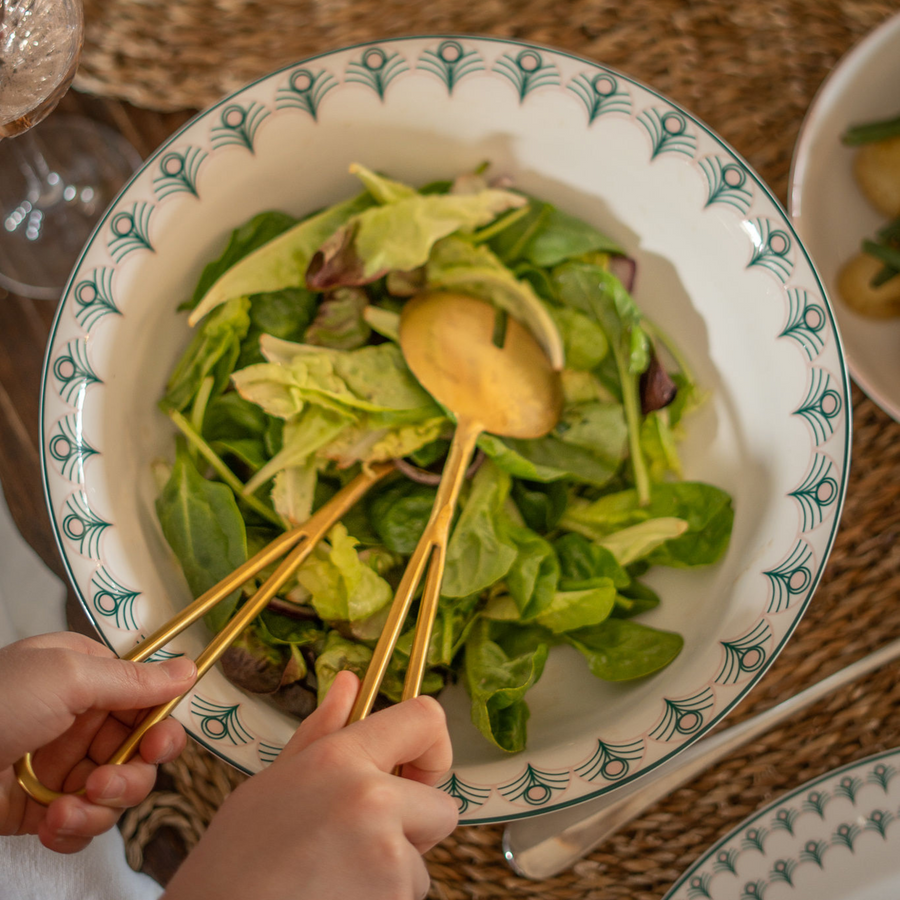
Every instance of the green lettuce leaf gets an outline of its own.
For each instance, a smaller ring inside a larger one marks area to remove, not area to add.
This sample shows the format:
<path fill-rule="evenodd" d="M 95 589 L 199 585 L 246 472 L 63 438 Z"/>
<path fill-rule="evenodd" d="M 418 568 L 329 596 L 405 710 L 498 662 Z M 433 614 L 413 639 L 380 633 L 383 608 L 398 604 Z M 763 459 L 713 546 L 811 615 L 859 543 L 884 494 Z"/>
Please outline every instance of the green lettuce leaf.
<path fill-rule="evenodd" d="M 260 339 L 264 333 L 289 341 L 301 341 L 315 313 L 316 301 L 315 295 L 303 288 L 286 288 L 278 291 L 250 296 L 250 326 L 241 344 L 241 351 L 235 366 L 239 369 L 265 360 L 260 348 Z"/>
<path fill-rule="evenodd" d="M 589 371 L 595 368 L 606 356 L 609 350 L 609 344 L 604 331 L 592 318 L 571 307 L 547 307 L 555 323 L 563 342 L 566 364 L 571 369 L 582 371 Z"/>
<path fill-rule="evenodd" d="M 436 495 L 436 489 L 427 485 L 423 485 L 404 479 L 398 479 L 370 496 L 366 503 L 369 520 L 380 541 L 390 550 L 405 555 L 411 554 L 415 548 L 429 519 Z"/>
<path fill-rule="evenodd" d="M 344 287 L 338 288 L 326 295 L 319 307 L 314 320 L 305 333 L 304 341 L 308 344 L 344 350 L 351 350 L 365 345 L 371 334 L 371 328 L 364 318 L 363 313 L 368 303 L 368 298 L 364 291 L 357 288 Z M 276 333 L 275 337 L 287 337 Z"/>
<path fill-rule="evenodd" d="M 449 597 L 464 597 L 481 592 L 505 576 L 517 555 L 517 547 L 508 535 L 504 516 L 503 507 L 510 491 L 511 481 L 508 475 L 486 461 L 473 478 L 470 491 L 449 540 L 441 595 Z"/>
<path fill-rule="evenodd" d="M 354 418 L 358 411 L 381 412 L 392 410 L 415 410 L 419 419 L 440 415 L 439 408 L 411 374 L 398 347 L 391 342 L 347 351 L 264 339 L 260 342 L 265 355 L 273 361 L 252 366 L 234 373 L 232 379 L 241 396 L 259 405 L 271 415 L 286 419 L 296 416 L 310 403 Z"/>
<path fill-rule="evenodd" d="M 615 682 L 636 679 L 653 673 L 667 666 L 681 651 L 684 641 L 680 635 L 655 629 L 627 620 L 610 618 L 597 625 L 567 634 L 564 639 L 585 656 L 592 673 L 602 680 Z"/>
<path fill-rule="evenodd" d="M 654 520 L 677 520 L 687 523 L 679 535 L 669 539 L 652 549 L 646 557 L 649 563 L 683 567 L 706 565 L 716 562 L 723 554 L 729 543 L 734 514 L 731 499 L 727 492 L 702 482 L 676 482 L 653 485 L 650 502 L 642 507 L 636 491 L 628 490 L 604 496 L 593 502 L 578 500 L 570 502 L 560 524 L 564 528 L 609 545 L 611 541 L 621 546 L 624 538 L 616 538 L 614 533 Z M 623 537 L 640 537 L 639 532 L 631 532 Z"/>
<path fill-rule="evenodd" d="M 307 285 L 317 291 L 344 285 L 362 285 L 376 280 L 392 270 L 410 271 L 425 264 L 435 242 L 457 231 L 466 232 L 487 224 L 504 211 L 524 205 L 524 198 L 506 191 L 489 189 L 470 195 L 437 194 L 433 195 L 417 194 L 365 210 L 346 222 L 324 242 L 312 257 L 306 276 Z"/>
<path fill-rule="evenodd" d="M 318 694 L 318 704 L 322 703 L 338 672 L 345 670 L 352 671 L 362 680 L 374 652 L 363 644 L 344 638 L 336 631 L 330 631 L 326 637 L 323 650 L 316 659 L 315 666 Z"/>
<path fill-rule="evenodd" d="M 189 325 L 195 325 L 213 309 L 233 298 L 277 291 L 289 287 L 305 287 L 305 274 L 313 253 L 324 241 L 353 216 L 370 207 L 374 201 L 367 192 L 357 197 L 330 207 L 318 214 L 306 219 L 254 250 L 222 273 L 206 292 L 189 317 Z"/>
<path fill-rule="evenodd" d="M 450 237 L 436 244 L 426 265 L 426 280 L 430 289 L 458 290 L 492 303 L 507 312 L 529 329 L 544 350 L 553 368 L 562 370 L 565 359 L 563 343 L 552 315 L 527 282 L 519 280 L 485 245 L 474 245 L 460 238 Z"/>
<path fill-rule="evenodd" d="M 478 439 L 478 445 L 491 459 L 497 467 L 516 477 L 531 481 L 548 482 L 569 478 L 600 487 L 605 486 L 615 474 L 619 465 L 597 456 L 586 448 L 566 442 L 552 434 L 545 437 L 531 440 L 498 437 L 494 435 L 484 434 Z"/>
<path fill-rule="evenodd" d="M 251 302 L 246 298 L 236 298 L 210 315 L 196 333 L 170 376 L 163 402 L 179 411 L 183 410 L 193 401 L 204 379 L 211 374 L 214 378 L 212 397 L 221 392 L 228 383 L 228 379 L 239 357 L 242 342 L 250 327 L 249 307 Z"/>
<path fill-rule="evenodd" d="M 317 478 L 317 470 L 315 461 L 311 456 L 302 464 L 286 468 L 275 475 L 271 497 L 275 510 L 292 525 L 299 525 L 308 519 L 312 512 Z"/>
<path fill-rule="evenodd" d="M 231 489 L 225 485 L 205 479 L 196 469 L 183 443 L 179 441 L 175 464 L 168 480 L 156 501 L 156 511 L 165 539 L 177 557 L 193 597 L 198 597 L 247 561 L 247 540 L 244 522 Z M 215 606 L 205 617 L 206 624 L 216 633 L 223 627 L 233 612 L 240 596 L 239 588 Z"/>
<path fill-rule="evenodd" d="M 214 283 L 229 269 L 250 253 L 269 242 L 297 224 L 297 219 L 281 211 L 267 211 L 258 214 L 233 231 L 226 247 L 221 256 L 206 265 L 190 300 L 185 302 L 180 309 L 194 309 Z"/>
<path fill-rule="evenodd" d="M 354 163 L 349 166 L 349 172 L 359 178 L 368 192 L 378 204 L 385 205 L 409 198 L 417 195 L 417 191 L 413 188 L 404 184 L 387 178 L 370 170 L 361 164 Z"/>
<path fill-rule="evenodd" d="M 524 250 L 524 257 L 535 266 L 547 268 L 555 266 L 569 259 L 596 252 L 619 254 L 625 253 L 619 245 L 590 225 L 577 218 L 555 208 L 551 207 L 534 233 Z"/>
<path fill-rule="evenodd" d="M 383 608 L 391 601 L 393 594 L 391 586 L 368 565 L 361 561 L 356 549 L 357 542 L 339 522 L 329 531 L 328 545 L 320 544 L 309 558 L 297 571 L 297 581 L 310 593 L 312 605 L 323 620 L 351 622 L 369 617 Z"/>
<path fill-rule="evenodd" d="M 263 467 L 259 469 L 245 485 L 245 492 L 252 493 L 275 475 L 288 467 L 304 465 L 310 457 L 320 449 L 333 441 L 347 425 L 348 420 L 345 415 L 326 408 L 312 406 L 304 412 L 286 423 L 283 430 L 281 447 Z"/>
<path fill-rule="evenodd" d="M 557 591 L 548 605 L 535 617 L 535 621 L 555 634 L 559 634 L 595 625 L 607 619 L 612 612 L 615 604 L 616 590 L 611 579 L 594 579 L 596 585 L 587 589 L 567 591 Z"/>
<path fill-rule="evenodd" d="M 552 606 L 560 575 L 559 563 L 552 545 L 531 529 L 519 526 L 509 525 L 506 532 L 516 547 L 517 555 L 506 575 L 506 584 L 522 620 L 528 620 L 541 615 Z"/>
<path fill-rule="evenodd" d="M 480 618 L 472 628 L 465 646 L 464 678 L 471 700 L 471 714 L 473 723 L 492 744 L 509 753 L 518 752 L 525 748 L 529 711 L 524 699 L 526 692 L 540 679 L 547 657 L 549 645 L 536 637 L 530 647 L 524 640 L 519 648 L 508 644 L 507 648 L 492 639 L 492 627 L 489 621 Z M 536 629 L 532 635 L 541 635 Z"/>

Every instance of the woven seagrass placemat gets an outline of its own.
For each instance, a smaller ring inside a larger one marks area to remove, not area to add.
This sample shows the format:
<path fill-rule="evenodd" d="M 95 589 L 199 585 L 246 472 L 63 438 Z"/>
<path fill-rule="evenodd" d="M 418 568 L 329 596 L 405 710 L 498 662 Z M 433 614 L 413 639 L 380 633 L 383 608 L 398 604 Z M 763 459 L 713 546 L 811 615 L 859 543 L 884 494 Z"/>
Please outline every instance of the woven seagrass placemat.
<path fill-rule="evenodd" d="M 616 67 L 662 91 L 705 120 L 745 156 L 784 202 L 791 155 L 802 118 L 824 76 L 851 46 L 900 7 L 900 0 L 633 0 L 471 0 L 419 2 L 415 0 L 178 0 L 85 0 L 90 27 L 78 86 L 155 108 L 197 107 L 282 63 L 360 40 L 420 32 L 473 32 L 509 36 L 554 45 Z M 783 792 L 834 767 L 900 743 L 900 666 L 892 666 L 832 696 L 786 727 L 774 730 L 669 797 L 565 874 L 538 884 L 512 875 L 500 855 L 500 827 L 463 827 L 429 854 L 433 899 L 536 897 L 548 900 L 649 900 L 660 897 L 697 856 L 750 813 Z M 821 585 L 797 631 L 764 679 L 729 721 L 738 721 L 783 699 L 900 635 L 900 427 L 855 389 L 853 461 L 842 525 Z M 127 815 L 123 825 L 131 863 L 139 867 L 143 848 L 162 827 L 175 830 L 189 849 L 231 789 L 244 778 L 193 743 L 181 759 L 165 768 L 167 786 Z"/>

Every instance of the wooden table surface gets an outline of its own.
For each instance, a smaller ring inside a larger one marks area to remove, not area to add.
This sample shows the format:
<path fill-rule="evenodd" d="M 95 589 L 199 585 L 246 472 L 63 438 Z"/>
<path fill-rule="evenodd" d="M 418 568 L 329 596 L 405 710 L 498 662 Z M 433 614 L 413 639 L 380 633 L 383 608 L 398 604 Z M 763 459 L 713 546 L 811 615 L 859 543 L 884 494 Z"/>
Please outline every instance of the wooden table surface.
<path fill-rule="evenodd" d="M 40 461 L 39 419 L 41 375 L 45 351 L 56 310 L 56 303 L 29 299 L 6 293 L 0 287 L 0 481 L 12 518 L 25 539 L 50 569 L 61 578 L 68 591 L 67 616 L 71 628 L 92 636 L 96 633 L 83 611 L 67 578 L 54 537 L 43 491 Z M 71 91 L 62 99 L 56 114 L 83 115 L 117 129 L 146 158 L 154 149 L 193 115 L 193 111 L 164 114 L 140 109 L 118 101 L 93 98 Z M 164 884 L 173 873 L 185 853 L 183 845 L 174 834 L 161 833 L 154 844 L 146 848 L 144 870 Z M 157 787 L 166 788 L 161 779 Z"/>

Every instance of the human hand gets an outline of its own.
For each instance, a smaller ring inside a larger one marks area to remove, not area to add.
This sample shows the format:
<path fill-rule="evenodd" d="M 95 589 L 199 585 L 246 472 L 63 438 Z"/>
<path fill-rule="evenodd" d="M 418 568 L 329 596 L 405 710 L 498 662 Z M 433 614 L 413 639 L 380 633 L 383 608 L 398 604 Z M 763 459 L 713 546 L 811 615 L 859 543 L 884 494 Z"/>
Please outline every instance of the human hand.
<path fill-rule="evenodd" d="M 421 697 L 398 704 L 344 728 L 360 684 L 354 674 L 340 672 L 321 706 L 303 723 L 273 765 L 238 787 L 227 799 L 204 836 L 171 881 L 164 900 L 204 900 L 225 897 L 253 897 L 262 900 L 417 900 L 426 896 L 430 881 L 421 855 L 454 830 L 459 815 L 455 799 L 433 787 L 452 764 L 452 753 L 443 710 L 433 698 Z M 404 764 L 402 779 L 391 774 L 397 764 Z"/>
<path fill-rule="evenodd" d="M 118 659 L 105 646 L 77 633 L 55 633 L 22 640 L 0 649 L 0 835 L 37 834 L 46 847 L 65 854 L 83 849 L 91 839 L 112 827 L 125 808 L 143 801 L 155 783 L 156 765 L 176 758 L 185 747 L 184 729 L 172 718 L 148 730 L 134 759 L 121 766 L 101 765 L 121 744 L 130 731 L 138 712 L 176 697 L 188 689 L 196 678 L 196 667 L 191 660 L 179 658 L 160 663 L 136 663 Z M 12 765 L 27 752 L 32 752 L 36 772 L 47 788 L 69 791 L 85 788 L 84 796 L 67 795 L 44 807 L 29 798 L 16 781 Z"/>

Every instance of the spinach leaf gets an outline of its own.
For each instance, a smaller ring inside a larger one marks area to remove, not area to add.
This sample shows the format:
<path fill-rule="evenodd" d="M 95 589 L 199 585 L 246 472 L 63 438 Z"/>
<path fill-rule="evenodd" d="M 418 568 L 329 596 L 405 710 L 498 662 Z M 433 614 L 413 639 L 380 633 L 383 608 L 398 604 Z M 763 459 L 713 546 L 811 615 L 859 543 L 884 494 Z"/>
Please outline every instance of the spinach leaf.
<path fill-rule="evenodd" d="M 236 392 L 229 392 L 212 399 L 206 407 L 203 424 L 203 437 L 209 442 L 231 439 L 264 438 L 269 419 L 259 406 L 244 399 Z"/>
<path fill-rule="evenodd" d="M 527 526 L 537 532 L 545 533 L 554 529 L 562 516 L 568 503 L 568 491 L 565 485 L 559 481 L 545 483 L 514 479 L 512 485 L 511 495 Z"/>
<path fill-rule="evenodd" d="M 554 430 L 554 434 L 566 443 L 584 448 L 600 459 L 604 459 L 616 468 L 628 455 L 628 430 L 623 409 L 619 403 L 595 402 L 567 406 Z"/>
<path fill-rule="evenodd" d="M 446 563 L 441 593 L 448 597 L 464 597 L 481 592 L 505 576 L 517 555 L 517 548 L 508 535 L 502 508 L 510 491 L 511 480 L 507 474 L 486 461 L 473 478 L 470 492 L 451 535 L 447 548 Z"/>
<path fill-rule="evenodd" d="M 236 368 L 244 368 L 253 364 L 265 361 L 260 349 L 260 339 L 264 333 L 288 341 L 300 341 L 313 318 L 316 306 L 315 295 L 301 287 L 289 287 L 275 292 L 251 295 L 250 300 L 250 326 L 241 346 L 241 351 Z"/>
<path fill-rule="evenodd" d="M 215 379 L 211 396 L 220 393 L 225 387 L 238 359 L 242 342 L 249 329 L 249 299 L 238 297 L 218 309 L 204 321 L 196 333 L 170 376 L 163 402 L 179 411 L 183 410 L 193 401 L 204 379 L 212 373 Z"/>
<path fill-rule="evenodd" d="M 653 485 L 651 500 L 646 506 L 641 506 L 636 490 L 628 490 L 604 496 L 593 502 L 579 500 L 570 503 L 561 521 L 562 527 L 607 544 L 612 542 L 621 547 L 625 539 L 642 537 L 639 533 L 631 530 L 642 524 L 649 524 L 652 520 L 685 523 L 679 535 L 673 535 L 647 554 L 648 563 L 684 567 L 712 564 L 721 557 L 729 543 L 734 514 L 731 499 L 727 492 L 702 482 L 673 482 Z"/>
<path fill-rule="evenodd" d="M 635 483 L 642 503 L 649 502 L 650 481 L 639 440 L 641 412 L 638 390 L 638 376 L 648 367 L 650 342 L 641 325 L 641 315 L 629 294 L 618 279 L 600 266 L 575 262 L 568 262 L 554 269 L 553 276 L 560 301 L 592 317 L 604 330 L 609 341 L 617 373 L 628 430 L 630 452 Z"/>
<path fill-rule="evenodd" d="M 507 533 L 517 548 L 517 555 L 506 576 L 507 586 L 523 620 L 534 618 L 552 603 L 559 579 L 560 567 L 552 545 L 529 528 L 509 525 Z"/>
<path fill-rule="evenodd" d="M 369 497 L 366 503 L 370 523 L 381 542 L 391 551 L 406 555 L 411 554 L 422 534 L 431 512 L 436 494 L 435 488 L 404 479 L 393 482 Z"/>
<path fill-rule="evenodd" d="M 557 539 L 553 545 L 559 559 L 561 571 L 560 587 L 564 590 L 572 590 L 591 586 L 593 580 L 598 578 L 609 579 L 615 587 L 621 591 L 631 583 L 631 577 L 618 562 L 610 550 L 576 533 L 568 533 Z"/>
<path fill-rule="evenodd" d="M 548 482 L 569 478 L 600 487 L 608 483 L 617 471 L 618 465 L 601 458 L 583 447 L 568 443 L 551 434 L 545 437 L 531 440 L 498 437 L 494 435 L 484 434 L 478 439 L 478 445 L 491 459 L 496 466 L 514 476 L 531 481 Z"/>
<path fill-rule="evenodd" d="M 611 579 L 596 578 L 592 580 L 592 586 L 584 589 L 555 592 L 549 604 L 534 618 L 537 623 L 555 634 L 560 634 L 600 623 L 610 616 L 615 604 L 616 591 Z"/>
<path fill-rule="evenodd" d="M 198 597 L 247 561 L 247 540 L 244 522 L 231 489 L 223 484 L 207 480 L 196 469 L 183 442 L 179 441 L 175 464 L 168 480 L 156 501 L 156 512 L 166 540 L 178 559 L 193 597 Z M 240 596 L 239 588 L 217 605 L 206 615 L 205 621 L 214 632 L 219 631 L 230 618 Z"/>
<path fill-rule="evenodd" d="M 264 636 L 268 643 L 301 646 L 310 646 L 320 644 L 324 641 L 325 633 L 319 624 L 310 620 L 298 620 L 265 609 L 260 616 Z"/>
<path fill-rule="evenodd" d="M 569 259 L 586 254 L 598 252 L 620 254 L 625 253 L 619 245 L 587 223 L 555 208 L 551 207 L 525 248 L 524 255 L 530 262 L 539 267 L 553 267 Z"/>
<path fill-rule="evenodd" d="M 665 667 L 680 653 L 684 642 L 682 637 L 675 633 L 654 629 L 626 619 L 609 618 L 600 624 L 567 634 L 564 639 L 585 656 L 592 673 L 600 679 L 613 682 L 630 680 L 646 676 Z"/>
<path fill-rule="evenodd" d="M 538 231 L 554 208 L 548 204 L 534 198 L 528 198 L 528 214 L 504 230 L 489 242 L 489 246 L 492 251 L 505 265 L 509 266 L 524 258 L 525 250 L 533 237 Z"/>
<path fill-rule="evenodd" d="M 557 307 L 549 306 L 549 310 L 563 341 L 567 368 L 582 371 L 589 371 L 595 368 L 606 356 L 609 350 L 609 344 L 604 331 L 592 318 L 572 307 Z"/>
<path fill-rule="evenodd" d="M 659 547 L 648 556 L 648 563 L 685 568 L 712 564 L 721 558 L 728 546 L 733 526 L 734 512 L 731 498 L 728 493 L 711 485 L 698 482 L 678 482 L 671 484 L 660 485 L 655 488 L 652 506 L 662 514 L 676 515 L 688 522 L 688 530 L 681 536 Z"/>
<path fill-rule="evenodd" d="M 620 618 L 630 618 L 637 615 L 655 608 L 659 605 L 660 601 L 659 595 L 649 587 L 635 580 L 626 587 L 620 589 L 616 596 L 616 606 L 611 615 Z"/>
<path fill-rule="evenodd" d="M 288 214 L 277 211 L 269 211 L 258 214 L 233 231 L 226 247 L 221 256 L 206 265 L 190 300 L 185 302 L 179 309 L 193 309 L 221 275 L 244 257 L 281 234 L 296 224 L 297 220 Z"/>
<path fill-rule="evenodd" d="M 489 741 L 502 750 L 512 753 L 524 750 L 529 712 L 523 697 L 542 674 L 549 648 L 547 643 L 536 643 L 534 648 L 513 656 L 508 655 L 503 646 L 491 639 L 491 623 L 482 619 L 475 624 L 465 645 L 464 673 L 466 686 L 471 699 L 471 714 L 473 723 Z"/>
<path fill-rule="evenodd" d="M 391 586 L 372 568 L 361 560 L 356 548 L 357 542 L 339 522 L 330 531 L 327 545 L 323 542 L 297 571 L 297 580 L 311 595 L 311 603 L 322 620 L 352 622 L 372 616 L 388 604 L 394 595 Z"/>

